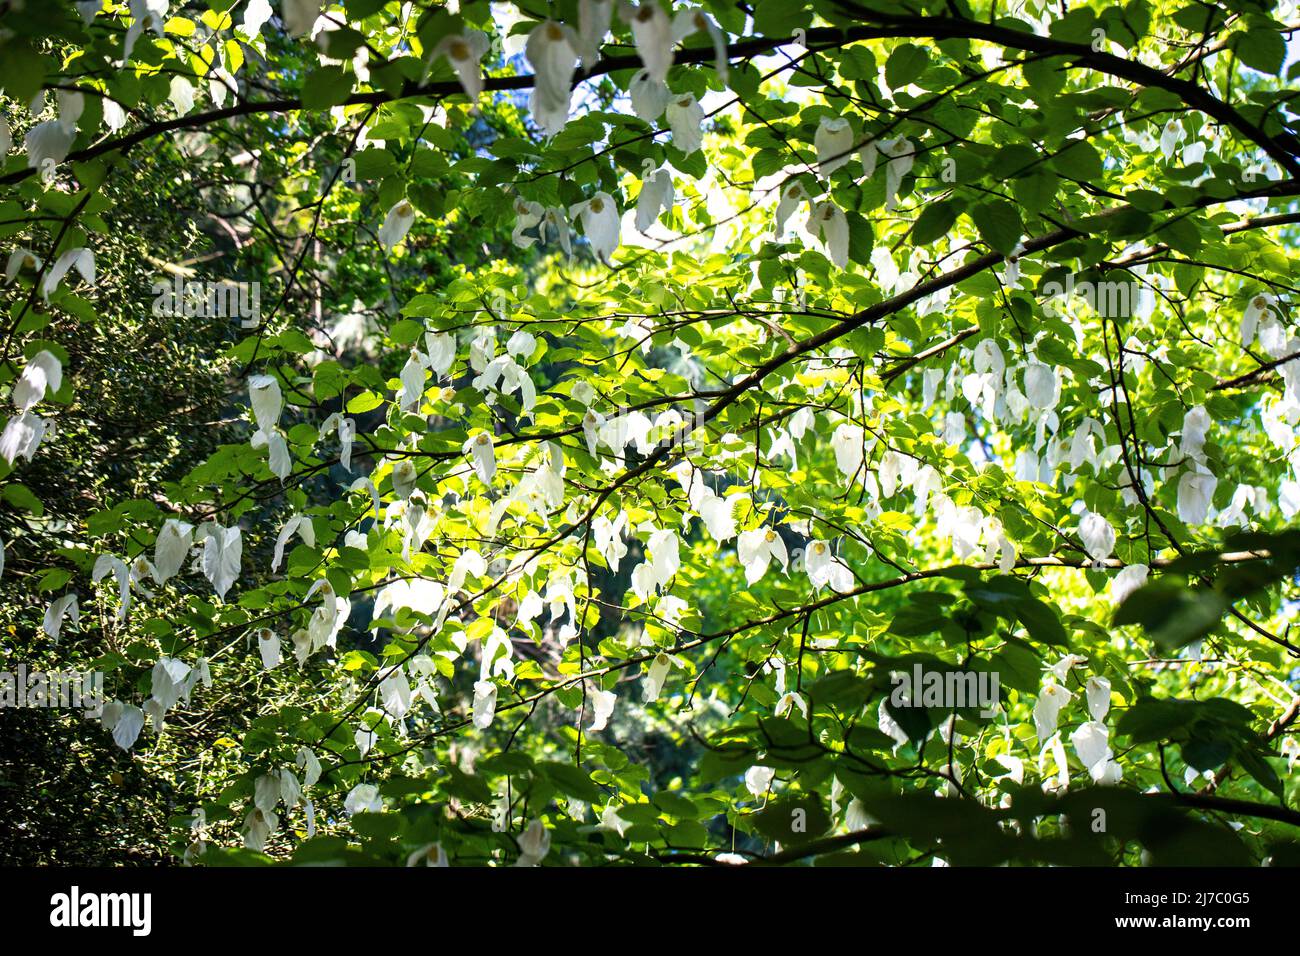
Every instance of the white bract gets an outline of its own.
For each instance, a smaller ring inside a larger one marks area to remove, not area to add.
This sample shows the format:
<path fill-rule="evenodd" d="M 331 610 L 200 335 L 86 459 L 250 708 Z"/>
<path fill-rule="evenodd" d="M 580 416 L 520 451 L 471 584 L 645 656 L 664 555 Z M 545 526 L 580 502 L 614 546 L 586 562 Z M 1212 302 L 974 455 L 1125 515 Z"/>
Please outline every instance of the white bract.
<path fill-rule="evenodd" d="M 757 528 L 739 534 L 737 541 L 737 549 L 738 559 L 745 570 L 746 581 L 751 585 L 763 577 L 772 559 L 776 559 L 781 564 L 783 571 L 788 571 L 789 556 L 786 546 L 779 533 L 770 528 Z"/>
<path fill-rule="evenodd" d="M 686 155 L 690 155 L 701 148 L 703 139 L 704 110 L 692 93 L 682 96 L 674 96 L 667 103 L 666 114 L 671 133 L 672 144 Z"/>
<path fill-rule="evenodd" d="M 672 22 L 672 32 L 674 40 L 680 41 L 697 32 L 706 32 L 713 44 L 715 57 L 714 66 L 719 78 L 724 85 L 728 82 L 729 74 L 728 52 L 726 36 L 713 18 L 700 8 L 688 6 L 680 9 L 674 16 Z"/>
<path fill-rule="evenodd" d="M 403 199 L 394 204 L 388 212 L 378 234 L 381 245 L 386 253 L 390 253 L 394 247 L 404 239 L 414 222 L 415 218 L 415 211 L 413 205 L 407 200 Z"/>
<path fill-rule="evenodd" d="M 96 279 L 94 252 L 85 248 L 76 248 L 63 253 L 49 270 L 42 284 L 41 290 L 44 298 L 48 301 L 50 294 L 55 291 L 70 269 L 75 268 L 87 284 L 94 287 Z"/>
<path fill-rule="evenodd" d="M 577 31 L 580 43 L 581 60 L 584 68 L 589 69 L 599 60 L 600 46 L 610 31 L 614 0 L 579 0 L 578 11 L 579 26 Z"/>
<path fill-rule="evenodd" d="M 644 182 L 637 202 L 635 223 L 638 231 L 647 232 L 663 212 L 672 210 L 674 201 L 674 186 L 671 174 L 667 169 L 661 167 L 649 176 Z"/>
<path fill-rule="evenodd" d="M 1037 736 L 1040 742 L 1048 741 L 1055 733 L 1061 709 L 1073 699 L 1072 693 L 1049 680 L 1042 689 L 1034 707 L 1033 714 Z"/>
<path fill-rule="evenodd" d="M 526 56 L 536 76 L 528 105 L 534 122 L 548 136 L 557 134 L 567 124 L 573 73 L 579 59 L 582 42 L 572 28 L 553 20 L 548 20 L 541 23 L 529 34 L 526 47 Z"/>
<path fill-rule="evenodd" d="M 834 556 L 828 543 L 821 540 L 812 540 L 808 544 L 804 554 L 804 563 L 810 582 L 817 590 L 829 584 L 832 590 L 842 593 L 852 590 L 854 583 L 852 572 L 842 561 Z"/>
<path fill-rule="evenodd" d="M 629 94 L 633 111 L 639 118 L 649 123 L 655 122 L 664 112 L 672 95 L 665 84 L 653 78 L 647 70 L 643 69 L 634 74 L 629 84 Z"/>
<path fill-rule="evenodd" d="M 44 399 L 48 393 L 58 392 L 62 385 L 62 365 L 58 358 L 46 350 L 42 350 L 29 359 L 20 377 L 13 387 L 11 394 L 11 398 L 19 413 L 23 413 Z"/>
<path fill-rule="evenodd" d="M 458 34 L 448 35 L 436 44 L 432 52 L 434 58 L 445 57 L 453 68 L 466 94 L 473 103 L 477 103 L 483 90 L 484 85 L 480 62 L 491 46 L 487 35 L 479 30 L 470 29 Z"/>
<path fill-rule="evenodd" d="M 848 120 L 840 117 L 823 117 L 820 121 L 814 137 L 814 147 L 816 151 L 819 175 L 827 177 L 836 170 L 848 164 L 852 157 L 852 148 L 854 140 L 854 132 Z"/>
<path fill-rule="evenodd" d="M 1112 525 L 1101 515 L 1085 510 L 1079 520 L 1079 534 L 1088 555 L 1096 562 L 1102 562 L 1108 559 L 1113 552 L 1116 542 L 1116 533 Z"/>
<path fill-rule="evenodd" d="M 845 213 L 831 202 L 827 201 L 814 205 L 808 224 L 808 231 L 822 241 L 828 257 L 837 267 L 844 268 L 848 265 L 849 245 L 849 226 Z"/>
<path fill-rule="evenodd" d="M 608 193 L 602 191 L 596 193 L 592 198 L 573 205 L 568 214 L 582 223 L 584 232 L 598 258 L 602 261 L 608 263 L 620 244 L 620 216 L 614 200 Z"/>
<path fill-rule="evenodd" d="M 774 225 L 776 237 L 779 239 L 783 236 L 788 219 L 808 197 L 807 192 L 799 182 L 795 181 L 785 186 L 781 193 L 774 215 Z"/>
<path fill-rule="evenodd" d="M 484 484 L 490 485 L 496 470 L 495 451 L 491 436 L 487 432 L 482 432 L 470 438 L 463 447 L 463 452 L 471 457 L 475 473 Z"/>
<path fill-rule="evenodd" d="M 663 7 L 655 0 L 642 0 L 634 7 L 628 7 L 623 10 L 624 17 L 630 24 L 635 47 L 649 76 L 657 82 L 664 83 L 673 62 L 673 25 Z"/>
<path fill-rule="evenodd" d="M 1133 591 L 1146 584 L 1150 570 L 1146 564 L 1135 564 L 1127 566 L 1120 570 L 1112 580 L 1110 586 L 1110 599 L 1115 606 L 1121 604 Z"/>

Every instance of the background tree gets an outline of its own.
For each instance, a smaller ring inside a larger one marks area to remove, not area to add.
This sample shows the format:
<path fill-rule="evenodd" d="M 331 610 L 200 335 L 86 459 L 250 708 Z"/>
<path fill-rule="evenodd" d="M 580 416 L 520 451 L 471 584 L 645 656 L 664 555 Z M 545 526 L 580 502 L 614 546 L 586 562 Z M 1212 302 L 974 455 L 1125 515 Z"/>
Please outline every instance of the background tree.
<path fill-rule="evenodd" d="M 104 670 L 113 700 L 82 735 L 132 753 L 132 772 L 156 787 L 135 833 L 161 835 L 188 861 L 710 863 L 1287 862 L 1295 857 L 1296 645 L 1288 633 L 1300 544 L 1287 527 L 1300 505 L 1293 463 L 1300 398 L 1290 300 L 1299 154 L 1287 44 L 1300 23 L 1289 3 L 1083 5 L 853 2 L 416 4 L 164 2 L 5 9 L 0 227 L 11 244 L 5 485 L 7 658 Z M 994 701 L 897 694 L 899 674 L 997 676 Z M 194 282 L 172 303 L 152 283 Z M 75 591 L 82 618 L 55 627 Z"/>

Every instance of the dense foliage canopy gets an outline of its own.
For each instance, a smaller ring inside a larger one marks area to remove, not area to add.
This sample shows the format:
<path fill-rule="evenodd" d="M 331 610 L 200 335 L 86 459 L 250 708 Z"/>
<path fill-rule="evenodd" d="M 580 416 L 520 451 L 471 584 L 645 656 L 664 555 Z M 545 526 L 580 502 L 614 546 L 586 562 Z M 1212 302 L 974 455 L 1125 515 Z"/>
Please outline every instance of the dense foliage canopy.
<path fill-rule="evenodd" d="M 1007 0 L 523 0 L 519 3 L 278 0 L 0 0 L 0 263 L 5 264 L 0 614 L 3 669 L 100 671 L 107 701 L 95 713 L 0 711 L 0 774 L 19 820 L 0 849 L 8 859 L 500 864 L 1283 863 L 1297 859 L 1300 645 L 1292 636 L 1300 542 L 1300 333 L 1294 319 L 1300 156 L 1296 4 L 1271 0 Z"/>

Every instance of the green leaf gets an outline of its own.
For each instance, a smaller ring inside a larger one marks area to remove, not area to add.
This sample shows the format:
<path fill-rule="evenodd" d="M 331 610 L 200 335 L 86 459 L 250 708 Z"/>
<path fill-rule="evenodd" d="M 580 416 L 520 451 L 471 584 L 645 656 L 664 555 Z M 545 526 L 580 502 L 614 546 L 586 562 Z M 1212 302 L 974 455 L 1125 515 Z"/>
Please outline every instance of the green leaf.
<path fill-rule="evenodd" d="M 302 89 L 301 100 L 303 109 L 312 110 L 326 110 L 347 100 L 351 93 L 354 78 L 341 67 L 328 66 L 319 68 L 308 75 Z"/>
<path fill-rule="evenodd" d="M 979 204 L 970 210 L 970 215 L 982 238 L 996 251 L 1005 255 L 1012 251 L 1023 235 L 1023 224 L 1018 211 L 1013 205 L 1002 200 L 993 200 Z"/>
<path fill-rule="evenodd" d="M 959 201 L 946 200 L 925 206 L 913 227 L 911 237 L 914 244 L 919 246 L 928 244 L 946 235 L 952 227 L 961 211 L 962 205 Z"/>
<path fill-rule="evenodd" d="M 1236 33 L 1232 37 L 1232 50 L 1241 61 L 1252 68 L 1266 73 L 1276 75 L 1280 72 L 1286 58 L 1286 43 L 1282 35 L 1271 27 L 1263 23 L 1257 23 L 1245 31 Z"/>
<path fill-rule="evenodd" d="M 891 53 L 886 63 L 886 81 L 891 89 L 897 90 L 914 82 L 924 72 L 929 60 L 929 55 L 925 49 L 914 44 L 907 43 L 900 46 Z"/>

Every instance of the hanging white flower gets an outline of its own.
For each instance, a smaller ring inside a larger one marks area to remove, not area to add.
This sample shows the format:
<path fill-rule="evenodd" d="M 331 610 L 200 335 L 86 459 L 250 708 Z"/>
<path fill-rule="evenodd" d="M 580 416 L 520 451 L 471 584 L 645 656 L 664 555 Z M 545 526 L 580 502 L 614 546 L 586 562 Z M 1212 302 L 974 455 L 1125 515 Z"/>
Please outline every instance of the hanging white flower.
<path fill-rule="evenodd" d="M 92 582 L 97 583 L 111 573 L 116 578 L 119 591 L 119 603 L 115 618 L 118 622 L 126 619 L 131 605 L 130 580 L 129 570 L 124 562 L 115 556 L 101 553 L 96 560 L 92 572 Z"/>
<path fill-rule="evenodd" d="M 279 478 L 282 482 L 292 471 L 292 458 L 287 442 L 282 434 L 276 429 L 268 433 L 258 429 L 253 435 L 250 441 L 250 446 L 254 449 L 268 448 L 268 467 L 272 474 Z"/>
<path fill-rule="evenodd" d="M 344 802 L 344 809 L 350 816 L 362 812 L 370 812 L 377 813 L 383 811 L 383 803 L 377 786 L 363 783 L 355 786 L 348 794 Z"/>
<path fill-rule="evenodd" d="M 558 241 L 566 256 L 572 256 L 572 251 L 569 227 L 563 208 L 558 206 L 546 207 L 542 220 L 540 234 L 544 242 L 550 242 L 553 235 Z"/>
<path fill-rule="evenodd" d="M 202 525 L 199 532 L 204 547 L 201 564 L 203 573 L 212 585 L 218 597 L 224 600 L 226 594 L 240 573 L 242 549 L 242 534 L 239 526 L 223 527 L 214 522 Z"/>
<path fill-rule="evenodd" d="M 425 365 L 418 351 L 413 348 L 409 354 L 408 360 L 400 374 L 401 387 L 397 396 L 399 407 L 404 411 L 418 411 L 424 393 L 425 381 Z"/>
<path fill-rule="evenodd" d="M 659 83 L 665 82 L 673 61 L 673 25 L 667 14 L 656 0 L 643 0 L 634 7 L 626 7 L 622 15 L 630 22 L 635 48 L 648 74 Z"/>
<path fill-rule="evenodd" d="M 536 238 L 526 235 L 525 231 L 537 227 L 541 222 L 546 208 L 540 203 L 516 197 L 513 206 L 516 218 L 511 237 L 514 244 L 520 248 L 529 248 L 537 242 Z"/>
<path fill-rule="evenodd" d="M 601 45 L 610 32 L 613 8 L 613 0 L 579 0 L 578 9 L 578 29 L 579 45 L 583 67 L 589 71 L 599 59 Z"/>
<path fill-rule="evenodd" d="M 435 58 L 441 56 L 446 58 L 456 73 L 462 87 L 472 103 L 476 104 L 480 98 L 484 85 L 481 67 L 481 61 L 490 48 L 490 40 L 483 31 L 468 28 L 461 33 L 445 36 L 434 48 L 431 55 Z"/>
<path fill-rule="evenodd" d="M 850 161 L 854 135 L 852 128 L 848 120 L 840 117 L 822 117 L 814 136 L 814 146 L 817 154 L 818 172 L 822 177 L 828 177 L 836 170 L 846 165 Z"/>
<path fill-rule="evenodd" d="M 535 336 L 523 329 L 515 330 L 507 342 L 506 349 L 509 355 L 526 360 L 531 357 L 536 348 L 537 341 Z"/>
<path fill-rule="evenodd" d="M 1040 362 L 1031 362 L 1024 370 L 1024 394 L 1031 407 L 1040 411 L 1045 411 L 1054 407 L 1059 399 L 1057 376 L 1052 368 Z"/>
<path fill-rule="evenodd" d="M 298 805 L 304 799 L 301 785 L 292 771 L 286 767 L 280 769 L 279 778 L 279 784 L 280 798 L 288 809 Z"/>
<path fill-rule="evenodd" d="M 463 448 L 463 453 L 471 456 L 475 473 L 484 484 L 490 484 L 496 471 L 496 463 L 493 443 L 491 435 L 486 432 L 481 432 L 467 440 Z"/>
<path fill-rule="evenodd" d="M 801 204 L 809 198 L 807 192 L 799 182 L 795 181 L 785 186 L 781 193 L 774 216 L 775 234 L 778 239 L 782 238 L 788 218 L 796 211 Z"/>
<path fill-rule="evenodd" d="M 654 123 L 664 112 L 671 97 L 671 93 L 665 83 L 654 79 L 647 70 L 642 69 L 634 74 L 629 84 L 629 94 L 633 110 L 636 116 L 648 123 Z"/>
<path fill-rule="evenodd" d="M 1044 742 L 1053 736 L 1057 727 L 1060 710 L 1074 698 L 1072 693 L 1050 680 L 1042 689 L 1034 707 L 1033 714 L 1038 741 Z"/>
<path fill-rule="evenodd" d="M 1160 149 L 1166 159 L 1171 159 L 1175 149 L 1185 136 L 1185 132 L 1180 122 L 1174 118 L 1167 122 L 1163 128 L 1159 143 Z"/>
<path fill-rule="evenodd" d="M 271 571 L 275 572 L 283 559 L 284 550 L 290 538 L 296 533 L 309 547 L 313 547 L 315 542 L 315 535 L 314 526 L 310 518 L 305 515 L 298 514 L 293 516 L 286 521 L 278 534 L 274 548 L 273 560 L 271 566 Z"/>
<path fill-rule="evenodd" d="M 76 248 L 64 252 L 55 262 L 48 272 L 42 284 L 42 294 L 47 302 L 50 295 L 58 286 L 70 269 L 75 268 L 89 286 L 94 287 L 96 280 L 95 260 L 93 252 L 86 248 Z"/>
<path fill-rule="evenodd" d="M 1105 677 L 1094 676 L 1088 678 L 1085 684 L 1085 693 L 1088 709 L 1094 721 L 1100 722 L 1104 720 L 1110 708 L 1111 682 Z"/>
<path fill-rule="evenodd" d="M 608 263 L 620 243 L 620 216 L 614 200 L 608 193 L 601 191 L 590 199 L 574 204 L 569 211 L 570 216 L 580 220 L 584 231 L 596 255 L 601 261 Z"/>
<path fill-rule="evenodd" d="M 646 545 L 646 549 L 656 582 L 661 586 L 667 584 L 680 568 L 680 539 L 673 529 L 661 529 L 652 533 Z"/>
<path fill-rule="evenodd" d="M 551 842 L 551 834 L 540 819 L 534 819 L 519 838 L 518 843 L 520 850 L 520 855 L 517 865 L 522 867 L 535 866 L 548 854 Z"/>
<path fill-rule="evenodd" d="M 658 653 L 646 671 L 645 692 L 644 700 L 647 702 L 657 700 L 662 690 L 672 665 L 672 661 L 667 654 Z"/>
<path fill-rule="evenodd" d="M 11 390 L 11 398 L 19 413 L 23 413 L 44 399 L 48 393 L 56 393 L 62 386 L 62 365 L 58 358 L 46 350 L 42 350 L 28 360 L 22 374 Z"/>
<path fill-rule="evenodd" d="M 497 699 L 497 686 L 491 681 L 480 680 L 474 683 L 473 712 L 473 725 L 480 730 L 490 727 L 494 718 Z"/>
<path fill-rule="evenodd" d="M 121 749 L 129 751 L 137 740 L 144 725 L 144 713 L 140 708 L 117 701 L 111 701 L 104 704 L 101 716 L 101 723 L 111 734 L 115 742 Z"/>
<path fill-rule="evenodd" d="M 686 155 L 690 155 L 701 148 L 703 139 L 704 110 L 693 94 L 673 97 L 666 106 L 667 120 L 670 128 L 672 144 Z"/>
<path fill-rule="evenodd" d="M 110 133 L 115 133 L 125 126 L 127 117 L 124 109 L 118 102 L 110 97 L 103 97 L 101 101 L 102 107 L 103 124 Z M 225 87 L 220 85 L 223 100 Z M 231 84 L 233 87 L 233 79 L 230 79 Z M 224 70 L 218 72 L 224 75 Z"/>
<path fill-rule="evenodd" d="M 1283 740 L 1280 746 L 1280 753 L 1282 757 L 1286 758 L 1287 762 L 1288 773 L 1292 772 L 1297 761 L 1300 760 L 1300 739 L 1293 736 L 1287 736 Z"/>
<path fill-rule="evenodd" d="M 1185 414 L 1182 427 L 1180 445 L 1180 454 L 1197 462 L 1205 463 L 1204 445 L 1211 422 L 1209 414 L 1204 406 L 1198 405 L 1191 409 Z"/>
<path fill-rule="evenodd" d="M 729 73 L 729 62 L 726 36 L 712 17 L 699 7 L 686 6 L 674 15 L 672 22 L 674 41 L 680 41 L 697 32 L 706 32 L 713 43 L 715 56 L 715 70 L 724 86 L 728 81 Z"/>
<path fill-rule="evenodd" d="M 409 712 L 412 698 L 412 689 L 408 678 L 400 665 L 393 667 L 378 685 L 379 698 L 386 713 L 395 720 L 400 720 Z"/>
<path fill-rule="evenodd" d="M 854 582 L 852 572 L 844 563 L 834 556 L 828 543 L 822 540 L 813 539 L 808 543 L 804 556 L 804 565 L 812 586 L 819 590 L 828 584 L 835 592 L 842 593 L 852 590 Z"/>
<path fill-rule="evenodd" d="M 1249 348 L 1254 342 L 1262 320 L 1270 324 L 1276 321 L 1274 310 L 1277 304 L 1276 296 L 1266 293 L 1261 293 L 1251 297 L 1241 319 L 1240 328 L 1242 346 Z"/>
<path fill-rule="evenodd" d="M 1107 520 L 1099 514 L 1086 510 L 1080 516 L 1079 534 L 1084 546 L 1085 550 L 1094 561 L 1101 562 L 1109 558 L 1116 544 L 1116 532 Z"/>
<path fill-rule="evenodd" d="M 617 694 L 613 691 L 599 690 L 590 695 L 592 707 L 592 722 L 587 732 L 597 732 L 605 729 L 617 703 Z"/>
<path fill-rule="evenodd" d="M 304 772 L 303 785 L 310 788 L 319 780 L 322 770 L 321 764 L 313 751 L 305 746 L 299 748 L 295 756 L 295 766 Z"/>
<path fill-rule="evenodd" d="M 58 121 L 66 133 L 75 136 L 77 121 L 84 110 L 84 95 L 78 92 L 72 91 L 59 90 L 56 97 Z"/>
<path fill-rule="evenodd" d="M 1205 523 L 1209 510 L 1218 481 L 1217 477 L 1207 471 L 1185 471 L 1180 478 L 1177 491 L 1177 511 L 1180 521 L 1190 525 Z"/>
<path fill-rule="evenodd" d="M 847 267 L 849 248 L 849 229 L 846 214 L 830 201 L 824 201 L 814 206 L 808 224 L 808 231 L 821 240 L 832 263 L 842 269 Z"/>
<path fill-rule="evenodd" d="M 1065 683 L 1072 669 L 1087 662 L 1087 657 L 1076 654 L 1066 654 L 1049 669 L 1052 674 L 1058 682 Z"/>
<path fill-rule="evenodd" d="M 126 32 L 122 62 L 125 64 L 130 58 L 136 41 L 145 29 L 152 29 L 159 38 L 164 37 L 164 25 L 167 19 L 169 0 L 130 0 L 129 10 L 132 21 Z M 286 0 L 290 4 L 293 0 Z"/>
<path fill-rule="evenodd" d="M 985 563 L 994 563 L 995 553 L 999 570 L 1003 574 L 1007 574 L 1014 568 L 1017 558 L 1017 549 L 1005 532 L 1002 522 L 994 516 L 983 517 L 981 532 L 985 545 Z"/>
<path fill-rule="evenodd" d="M 774 558 L 780 562 L 783 570 L 788 572 L 788 551 L 781 536 L 772 528 L 757 528 L 752 530 L 740 533 L 737 540 L 737 549 L 738 559 L 745 569 L 747 583 L 752 585 L 765 574 L 770 562 Z"/>
<path fill-rule="evenodd" d="M 567 123 L 571 94 L 573 73 L 578 61 L 581 42 L 572 28 L 553 20 L 548 20 L 541 23 L 530 32 L 525 49 L 527 59 L 535 74 L 533 90 L 530 95 L 529 108 L 536 125 L 549 137 L 561 131 Z"/>
<path fill-rule="evenodd" d="M 647 232 L 663 212 L 672 210 L 674 202 L 674 186 L 672 176 L 666 168 L 661 167 L 644 180 L 637 202 L 635 222 L 637 230 L 643 233 Z"/>
<path fill-rule="evenodd" d="M 250 404 L 258 430 L 267 433 L 272 432 L 278 424 L 283 407 L 283 397 L 278 381 L 273 375 L 251 375 L 248 381 Z"/>
<path fill-rule="evenodd" d="M 1108 731 L 1105 725 L 1098 721 L 1090 721 L 1082 724 L 1072 733 L 1070 739 L 1080 760 L 1092 775 L 1094 767 L 1107 761 L 1112 755 L 1108 742 Z"/>
<path fill-rule="evenodd" d="M 43 632 L 57 644 L 61 631 L 64 618 L 70 618 L 75 626 L 79 628 L 80 612 L 78 601 L 78 596 L 74 591 L 60 597 L 51 602 L 44 613 L 42 626 Z"/>
<path fill-rule="evenodd" d="M 43 261 L 30 250 L 19 246 L 11 252 L 7 261 L 5 273 L 5 284 L 11 283 L 21 269 L 26 269 L 32 271 L 38 271 L 41 267 Z"/>
<path fill-rule="evenodd" d="M 447 374 L 456 359 L 456 340 L 454 334 L 446 333 L 426 332 L 425 339 L 428 369 L 436 376 L 442 376 Z"/>
<path fill-rule="evenodd" d="M 45 420 L 30 410 L 9 419 L 4 428 L 4 434 L 0 434 L 0 457 L 12 466 L 14 459 L 24 458 L 30 461 L 45 436 Z"/>
<path fill-rule="evenodd" d="M 863 463 L 864 445 L 864 432 L 862 427 L 849 422 L 843 422 L 834 429 L 831 439 L 831 447 L 834 453 L 838 470 L 846 477 L 850 478 L 857 473 Z"/>
<path fill-rule="evenodd" d="M 709 493 L 702 496 L 697 509 L 711 537 L 720 544 L 736 536 L 736 526 L 734 516 L 735 503 L 740 499 L 736 496 L 722 497 Z"/>
<path fill-rule="evenodd" d="M 746 789 L 756 798 L 761 798 L 769 789 L 775 776 L 775 768 L 758 766 L 753 766 L 745 774 L 745 781 Z"/>
<path fill-rule="evenodd" d="M 176 76 L 170 80 L 168 99 L 172 104 L 179 115 L 187 115 L 194 107 L 194 88 L 184 77 Z"/>
<path fill-rule="evenodd" d="M 886 211 L 893 211 L 897 206 L 897 193 L 903 179 L 912 168 L 915 158 L 915 148 L 911 141 L 904 138 L 879 142 L 879 149 L 888 159 L 886 167 Z"/>
<path fill-rule="evenodd" d="M 620 512 L 616 519 L 612 521 L 604 514 L 596 516 L 591 525 L 593 545 L 604 558 L 611 571 L 617 572 L 622 559 L 627 553 L 628 547 L 622 538 L 626 530 L 627 519 L 625 513 Z"/>
<path fill-rule="evenodd" d="M 408 499 L 415 489 L 418 477 L 417 470 L 413 461 L 408 458 L 403 458 L 394 464 L 391 473 L 391 480 L 395 494 L 402 499 Z"/>
<path fill-rule="evenodd" d="M 258 36 L 262 27 L 273 15 L 273 11 L 268 0 L 250 0 L 245 7 L 241 23 L 241 28 L 246 37 L 253 38 Z"/>
<path fill-rule="evenodd" d="M 386 253 L 391 253 L 394 247 L 405 238 L 415 219 L 415 211 L 413 205 L 407 200 L 403 199 L 392 206 L 387 214 L 378 234 L 381 245 Z"/>
<path fill-rule="evenodd" d="M 279 636 L 269 628 L 262 628 L 257 631 L 258 650 L 264 670 L 270 670 L 281 664 L 281 642 Z"/>
<path fill-rule="evenodd" d="M 1149 572 L 1148 566 L 1144 564 L 1133 564 L 1122 568 L 1111 581 L 1109 591 L 1112 604 L 1117 605 L 1121 604 L 1131 593 L 1147 583 Z"/>

